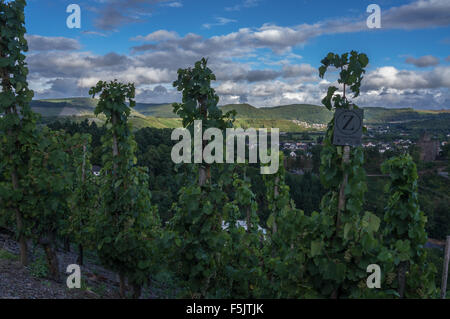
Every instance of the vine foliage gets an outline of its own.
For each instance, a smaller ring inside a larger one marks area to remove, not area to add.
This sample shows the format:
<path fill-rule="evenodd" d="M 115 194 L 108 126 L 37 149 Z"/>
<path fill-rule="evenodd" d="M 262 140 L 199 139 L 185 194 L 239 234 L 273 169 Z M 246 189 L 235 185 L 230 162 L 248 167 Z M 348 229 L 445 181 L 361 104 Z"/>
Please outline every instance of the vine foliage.
<path fill-rule="evenodd" d="M 122 84 L 115 80 L 108 83 L 100 81 L 89 92 L 93 97 L 100 92 L 100 97 L 95 111 L 96 115 L 103 113 L 106 117 L 107 134 L 102 138 L 104 150 L 100 190 L 99 194 L 100 206 L 95 220 L 97 249 L 100 258 L 103 264 L 119 274 L 121 281 L 121 295 L 125 296 L 125 277 L 134 289 L 134 296 L 139 297 L 143 285 L 148 283 L 149 275 L 154 269 L 157 256 L 157 244 L 160 222 L 156 207 L 151 205 L 151 194 L 148 187 L 148 176 L 146 170 L 135 166 L 137 161 L 135 156 L 136 144 L 127 119 L 134 104 L 135 89 L 133 84 Z"/>
<path fill-rule="evenodd" d="M 377 263 L 377 256 L 381 244 L 375 235 L 379 229 L 380 219 L 372 213 L 363 211 L 364 195 L 367 189 L 365 178 L 363 151 L 361 147 L 337 146 L 332 144 L 334 129 L 334 116 L 328 125 L 321 156 L 320 176 L 323 184 L 328 191 L 324 196 L 321 203 L 321 214 L 313 213 L 310 220 L 310 258 L 308 258 L 308 270 L 313 277 L 313 283 L 320 294 L 334 298 L 349 296 L 359 296 L 365 289 L 366 269 L 369 264 Z M 365 69 L 369 61 L 365 54 L 352 51 L 341 55 L 330 53 L 321 61 L 322 65 L 319 69 L 319 75 L 323 78 L 328 68 L 332 66 L 340 70 L 337 82 L 342 85 L 342 92 L 335 86 L 329 86 L 327 94 L 321 102 L 330 110 L 341 108 L 346 109 L 359 108 L 348 99 L 346 94 L 349 88 L 355 98 L 359 95 L 361 83 Z"/>
<path fill-rule="evenodd" d="M 386 190 L 390 195 L 385 211 L 384 220 L 386 224 L 384 232 L 386 246 L 390 247 L 393 262 L 397 276 L 397 284 L 392 286 L 397 288 L 400 296 L 410 298 L 427 298 L 436 296 L 437 292 L 434 278 L 436 270 L 433 264 L 427 264 L 426 251 L 424 247 L 427 240 L 427 235 L 425 231 L 426 217 L 420 209 L 418 201 L 418 176 L 416 166 L 410 154 L 404 154 L 388 160 L 382 164 L 382 173 L 390 175 L 390 183 L 386 185 Z"/>
<path fill-rule="evenodd" d="M 29 51 L 25 35 L 26 31 L 25 26 L 24 8 L 27 1 L 21 0 L 7 2 L 0 0 L 0 73 L 2 90 L 0 94 L 0 114 L 4 114 L 0 121 L 0 166 L 4 167 L 4 173 L 9 179 L 0 195 L 6 208 L 15 213 L 17 235 L 20 245 L 20 260 L 22 265 L 28 264 L 26 238 L 28 217 L 24 205 L 24 195 L 26 187 L 26 179 L 31 153 L 35 145 L 35 124 L 38 117 L 30 108 L 29 103 L 33 96 L 33 92 L 28 87 L 27 78 L 28 70 L 23 52 Z"/>

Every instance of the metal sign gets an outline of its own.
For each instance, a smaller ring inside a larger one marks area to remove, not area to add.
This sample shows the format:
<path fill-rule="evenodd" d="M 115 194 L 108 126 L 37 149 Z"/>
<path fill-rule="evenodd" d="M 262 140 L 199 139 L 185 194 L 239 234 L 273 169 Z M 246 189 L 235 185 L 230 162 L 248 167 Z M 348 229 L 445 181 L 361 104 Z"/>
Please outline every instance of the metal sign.
<path fill-rule="evenodd" d="M 363 109 L 336 109 L 335 115 L 334 128 L 334 132 L 333 145 L 345 145 L 356 146 L 361 145 L 362 132 L 363 124 Z"/>

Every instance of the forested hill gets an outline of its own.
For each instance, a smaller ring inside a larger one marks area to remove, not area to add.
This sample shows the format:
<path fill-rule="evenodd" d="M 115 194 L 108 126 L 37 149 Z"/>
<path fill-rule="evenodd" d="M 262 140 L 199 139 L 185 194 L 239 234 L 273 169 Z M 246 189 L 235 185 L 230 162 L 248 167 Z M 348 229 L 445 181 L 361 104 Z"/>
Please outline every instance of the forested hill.
<path fill-rule="evenodd" d="M 248 120 L 255 120 L 253 124 L 266 126 L 273 123 L 274 121 L 283 126 L 287 126 L 292 125 L 292 120 L 300 121 L 312 124 L 327 124 L 331 118 L 332 113 L 323 106 L 304 104 L 297 104 L 258 108 L 249 104 L 228 104 L 220 107 L 225 111 L 236 110 L 238 119 L 242 119 L 237 123 L 245 123 L 250 124 Z M 403 108 L 393 109 L 377 107 L 368 107 L 363 109 L 365 110 L 365 122 L 371 124 L 381 123 L 418 121 L 443 120 L 450 122 L 450 110 L 435 111 L 421 110 L 417 110 L 410 108 Z M 90 98 L 68 98 L 66 99 L 36 100 L 31 102 L 32 109 L 45 117 L 86 116 L 91 116 L 98 101 Z M 178 116 L 174 114 L 170 103 L 156 104 L 138 102 L 135 107 L 132 115 L 140 120 L 151 124 L 157 122 L 156 127 L 173 127 L 178 124 Z M 144 122 L 140 124 L 147 126 Z"/>
<path fill-rule="evenodd" d="M 329 122 L 332 116 L 332 112 L 322 106 L 306 104 L 296 104 L 271 107 L 258 108 L 248 104 L 230 104 L 222 106 L 223 111 L 228 111 L 233 109 L 238 112 L 238 117 L 243 118 L 270 119 L 276 119 L 297 120 L 312 123 L 325 124 Z M 423 110 L 416 110 L 412 108 L 403 108 L 391 109 L 379 107 L 366 107 L 364 110 L 365 121 L 369 123 L 376 123 L 399 122 L 414 120 L 422 120 L 436 118 L 443 114 L 450 115 L 450 110 L 433 111 Z"/>

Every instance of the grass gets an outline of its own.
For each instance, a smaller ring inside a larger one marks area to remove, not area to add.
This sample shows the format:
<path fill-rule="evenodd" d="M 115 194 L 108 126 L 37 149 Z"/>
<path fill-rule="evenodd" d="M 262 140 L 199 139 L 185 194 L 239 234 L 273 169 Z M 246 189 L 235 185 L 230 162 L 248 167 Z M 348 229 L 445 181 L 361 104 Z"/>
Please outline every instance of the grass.
<path fill-rule="evenodd" d="M 49 272 L 47 264 L 45 257 L 42 254 L 38 256 L 34 262 L 30 263 L 29 267 L 30 273 L 33 277 L 38 278 L 45 278 L 47 277 Z"/>
<path fill-rule="evenodd" d="M 17 255 L 11 253 L 5 250 L 0 248 L 0 259 L 7 260 L 17 261 L 19 259 Z"/>

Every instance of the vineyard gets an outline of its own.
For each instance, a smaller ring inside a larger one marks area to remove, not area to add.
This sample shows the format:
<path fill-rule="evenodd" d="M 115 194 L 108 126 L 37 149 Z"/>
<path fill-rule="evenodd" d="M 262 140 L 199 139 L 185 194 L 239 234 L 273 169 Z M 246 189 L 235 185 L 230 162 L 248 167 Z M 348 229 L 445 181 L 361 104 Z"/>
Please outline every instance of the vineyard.
<path fill-rule="evenodd" d="M 0 70 L 2 90 L 0 94 L 0 179 L 0 227 L 12 233 L 20 248 L 19 262 L 22 267 L 30 266 L 30 245 L 40 247 L 44 253 L 47 276 L 57 283 L 66 282 L 58 250 L 60 246 L 76 248 L 77 264 L 83 268 L 87 258 L 95 258 L 101 266 L 119 277 L 119 296 L 137 298 L 159 278 L 166 278 L 174 288 L 173 298 L 332 298 L 439 298 L 438 270 L 427 256 L 425 227 L 428 219 L 419 207 L 417 167 L 409 153 L 393 157 L 383 163 L 380 169 L 388 176 L 385 192 L 388 198 L 384 204 L 384 215 L 380 216 L 364 209 L 367 187 L 363 147 L 333 145 L 334 113 L 338 109 L 355 110 L 359 108 L 350 100 L 357 97 L 369 59 L 366 54 L 353 51 L 339 55 L 332 53 L 323 58 L 318 72 L 322 79 L 330 68 L 338 70 L 340 87 L 330 86 L 322 102 L 330 117 L 320 156 L 320 180 L 323 191 L 319 210 L 306 213 L 304 207 L 296 207 L 286 181 L 285 157 L 279 153 L 280 167 L 275 174 L 255 176 L 255 165 L 250 163 L 223 163 L 175 164 L 174 180 L 157 181 L 168 184 L 166 195 L 152 190 L 154 172 L 137 157 L 142 153 L 137 143 L 144 136 L 136 136 L 129 119 L 135 104 L 135 84 L 116 81 L 100 81 L 88 91 L 92 98 L 98 97 L 94 115 L 103 117 L 101 152 L 94 154 L 93 135 L 52 129 L 50 125 L 37 125 L 40 116 L 29 107 L 34 94 L 28 87 L 27 77 L 24 0 L 0 2 Z M 218 107 L 219 97 L 211 85 L 216 78 L 204 57 L 191 68 L 180 69 L 173 85 L 182 95 L 182 103 L 173 103 L 173 111 L 181 118 L 182 126 L 193 133 L 195 121 L 201 121 L 204 128 L 219 128 L 223 133 L 234 125 L 237 115 L 233 109 L 225 113 Z M 379 285 L 369 287 L 370 265 L 377 265 L 381 274 Z M 156 152 L 144 160 L 158 163 L 163 171 L 171 158 L 159 158 Z M 99 163 L 101 167 L 98 175 L 94 174 L 92 162 Z M 260 197 L 254 188 L 259 187 L 263 193 Z M 208 147 L 207 141 L 203 141 L 202 150 Z"/>

